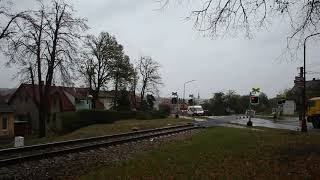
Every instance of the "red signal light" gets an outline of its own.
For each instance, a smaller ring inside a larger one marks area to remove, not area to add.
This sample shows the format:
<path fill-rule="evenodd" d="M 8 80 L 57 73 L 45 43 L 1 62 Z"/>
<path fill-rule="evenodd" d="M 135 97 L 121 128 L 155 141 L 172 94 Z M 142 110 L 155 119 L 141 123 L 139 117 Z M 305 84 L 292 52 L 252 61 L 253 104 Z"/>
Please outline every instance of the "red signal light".
<path fill-rule="evenodd" d="M 257 96 L 251 96 L 250 101 L 251 104 L 259 104 L 259 97 Z"/>

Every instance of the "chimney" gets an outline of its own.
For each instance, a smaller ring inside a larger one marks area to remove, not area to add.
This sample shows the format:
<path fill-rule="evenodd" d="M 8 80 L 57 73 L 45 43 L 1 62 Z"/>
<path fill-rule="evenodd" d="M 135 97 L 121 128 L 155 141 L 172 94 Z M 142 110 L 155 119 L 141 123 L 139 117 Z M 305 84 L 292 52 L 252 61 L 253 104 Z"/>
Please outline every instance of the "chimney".
<path fill-rule="evenodd" d="M 303 67 L 300 67 L 300 77 L 303 77 Z"/>

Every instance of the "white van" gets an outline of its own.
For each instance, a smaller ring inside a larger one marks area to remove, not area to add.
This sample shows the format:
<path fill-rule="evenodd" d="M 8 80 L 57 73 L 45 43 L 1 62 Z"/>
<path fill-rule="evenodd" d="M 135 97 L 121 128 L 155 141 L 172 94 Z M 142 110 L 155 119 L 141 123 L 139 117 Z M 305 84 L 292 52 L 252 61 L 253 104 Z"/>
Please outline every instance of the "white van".
<path fill-rule="evenodd" d="M 188 107 L 187 111 L 188 115 L 196 116 L 200 116 L 204 115 L 204 111 L 202 107 L 203 106 L 198 105 L 196 106 L 188 106 Z"/>

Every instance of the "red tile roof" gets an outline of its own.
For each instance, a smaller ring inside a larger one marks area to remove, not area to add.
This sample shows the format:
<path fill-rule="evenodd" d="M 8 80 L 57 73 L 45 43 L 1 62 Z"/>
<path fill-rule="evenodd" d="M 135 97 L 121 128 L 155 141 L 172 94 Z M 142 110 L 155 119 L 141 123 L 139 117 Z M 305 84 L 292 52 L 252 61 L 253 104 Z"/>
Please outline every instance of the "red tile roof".
<path fill-rule="evenodd" d="M 66 87 L 59 87 L 61 88 L 65 91 L 72 95 L 73 96 L 78 99 L 87 99 L 88 95 L 89 95 L 90 89 L 88 88 L 82 88 Z"/>
<path fill-rule="evenodd" d="M 55 94 L 59 97 L 57 97 L 59 99 L 60 105 L 60 110 L 63 112 L 70 111 L 74 111 L 76 110 L 75 107 L 69 99 L 65 94 L 62 89 L 58 88 L 57 87 Z M 50 104 L 53 102 L 53 98 L 57 98 L 55 97 L 53 96 L 49 96 L 51 97 L 49 101 L 49 105 Z"/>
<path fill-rule="evenodd" d="M 89 93 L 89 88 L 78 88 L 68 87 L 56 86 L 52 86 L 51 89 L 51 95 L 49 99 L 49 104 L 53 103 L 53 98 L 58 98 L 60 103 L 60 109 L 62 112 L 69 111 L 75 111 L 75 106 L 69 99 L 65 93 L 66 92 L 78 99 L 86 99 Z M 33 86 L 30 84 L 21 84 L 18 89 L 14 92 L 9 99 L 9 102 L 13 100 L 20 91 L 25 91 L 29 97 L 31 97 L 35 103 L 35 104 L 39 105 L 39 86 L 37 85 L 36 84 L 33 92 Z M 96 108 L 99 109 L 104 109 L 104 104 L 98 100 L 96 102 Z"/>

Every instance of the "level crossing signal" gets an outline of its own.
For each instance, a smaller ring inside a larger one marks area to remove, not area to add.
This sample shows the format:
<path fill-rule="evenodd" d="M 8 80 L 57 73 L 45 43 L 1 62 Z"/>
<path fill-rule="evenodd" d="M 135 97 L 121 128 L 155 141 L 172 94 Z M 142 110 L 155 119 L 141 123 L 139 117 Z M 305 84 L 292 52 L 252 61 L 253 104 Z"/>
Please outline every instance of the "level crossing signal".
<path fill-rule="evenodd" d="M 178 100 L 178 98 L 174 97 L 176 98 L 172 98 L 171 101 L 172 104 L 177 104 Z"/>
<path fill-rule="evenodd" d="M 259 97 L 257 96 L 251 96 L 250 98 L 250 102 L 252 105 L 256 105 L 259 104 Z"/>

